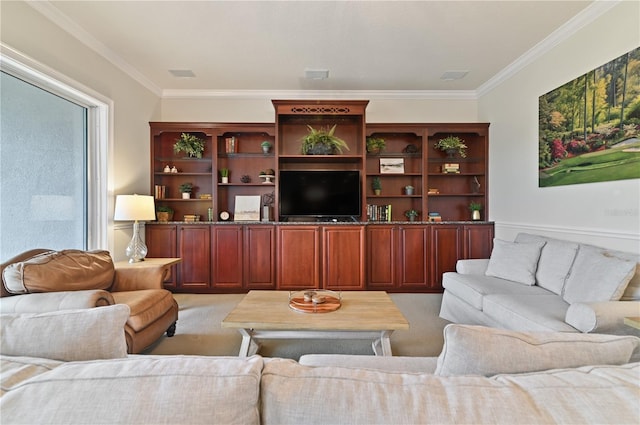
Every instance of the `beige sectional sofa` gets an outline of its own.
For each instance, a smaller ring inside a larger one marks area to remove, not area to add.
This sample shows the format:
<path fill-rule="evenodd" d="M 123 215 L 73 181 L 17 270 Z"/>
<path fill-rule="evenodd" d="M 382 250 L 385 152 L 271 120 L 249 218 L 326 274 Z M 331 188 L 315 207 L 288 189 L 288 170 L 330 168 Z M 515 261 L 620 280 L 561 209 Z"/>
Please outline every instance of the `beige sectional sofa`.
<path fill-rule="evenodd" d="M 254 356 L 249 358 L 127 355 L 122 327 L 128 316 L 128 306 L 117 305 L 92 309 L 29 315 L 21 314 L 3 315 L 0 336 L 2 340 L 0 418 L 6 424 L 82 424 L 93 423 L 161 424 L 316 424 L 535 423 L 638 423 L 640 419 L 640 363 L 627 363 L 640 341 L 634 336 L 552 333 L 521 333 L 476 326 L 450 325 L 445 328 L 445 345 L 438 359 L 387 358 L 368 356 L 304 356 L 300 361 Z M 74 329 L 76 335 L 51 331 L 62 322 Z M 95 334 L 90 348 L 82 339 Z M 23 329 L 37 329 L 33 337 Z"/>
<path fill-rule="evenodd" d="M 524 233 L 519 233 L 513 243 L 495 239 L 491 259 L 459 260 L 455 272 L 448 272 L 443 275 L 444 292 L 440 313 L 440 317 L 455 323 L 482 325 L 515 330 L 536 331 L 583 332 L 640 335 L 640 331 L 624 324 L 624 317 L 640 317 L 640 255 L 622 252 L 579 243 Z"/>

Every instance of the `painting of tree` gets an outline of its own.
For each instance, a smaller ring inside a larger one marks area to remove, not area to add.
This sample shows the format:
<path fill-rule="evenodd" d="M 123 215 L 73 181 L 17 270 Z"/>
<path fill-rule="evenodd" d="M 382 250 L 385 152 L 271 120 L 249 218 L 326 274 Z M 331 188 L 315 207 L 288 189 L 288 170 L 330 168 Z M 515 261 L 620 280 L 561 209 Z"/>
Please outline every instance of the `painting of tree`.
<path fill-rule="evenodd" d="M 640 47 L 539 97 L 539 186 L 543 187 L 640 178 Z"/>

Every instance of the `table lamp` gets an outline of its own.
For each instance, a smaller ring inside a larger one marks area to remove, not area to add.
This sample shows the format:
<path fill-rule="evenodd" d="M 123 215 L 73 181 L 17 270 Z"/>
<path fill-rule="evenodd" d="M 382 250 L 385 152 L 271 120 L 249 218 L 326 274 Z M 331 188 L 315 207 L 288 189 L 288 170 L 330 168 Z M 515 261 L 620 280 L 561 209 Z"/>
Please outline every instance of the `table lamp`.
<path fill-rule="evenodd" d="M 147 221 L 156 219 L 155 214 L 154 198 L 151 196 L 133 194 L 135 195 L 117 195 L 116 199 L 114 221 L 134 221 L 133 230 L 133 236 L 125 251 L 125 255 L 129 258 L 129 263 L 133 263 L 143 261 L 147 253 L 147 248 L 140 236 L 139 231 L 139 220 Z"/>

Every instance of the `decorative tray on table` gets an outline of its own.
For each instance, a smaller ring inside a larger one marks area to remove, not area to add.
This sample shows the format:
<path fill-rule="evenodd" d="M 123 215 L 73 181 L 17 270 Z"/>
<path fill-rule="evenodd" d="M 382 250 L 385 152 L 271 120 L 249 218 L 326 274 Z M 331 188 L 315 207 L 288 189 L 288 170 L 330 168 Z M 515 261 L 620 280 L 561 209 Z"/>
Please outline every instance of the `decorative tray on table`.
<path fill-rule="evenodd" d="M 296 311 L 307 313 L 324 313 L 334 311 L 340 308 L 341 304 L 341 293 L 329 290 L 322 290 L 310 289 L 312 290 L 292 291 L 289 294 L 289 307 Z"/>

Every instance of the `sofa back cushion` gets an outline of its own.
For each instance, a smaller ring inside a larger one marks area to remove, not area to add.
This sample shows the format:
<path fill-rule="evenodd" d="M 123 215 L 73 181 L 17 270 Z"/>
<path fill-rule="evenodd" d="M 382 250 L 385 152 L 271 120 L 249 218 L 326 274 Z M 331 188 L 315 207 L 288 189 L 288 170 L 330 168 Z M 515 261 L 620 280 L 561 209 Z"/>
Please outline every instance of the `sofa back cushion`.
<path fill-rule="evenodd" d="M 514 241 L 521 243 L 546 242 L 542 248 L 535 275 L 537 285 L 561 296 L 563 288 L 568 277 L 579 247 L 578 243 L 549 238 L 538 235 L 523 233 L 519 233 Z"/>
<path fill-rule="evenodd" d="M 435 374 L 444 376 L 467 375 L 476 375 L 491 376 L 497 374 L 530 372 L 561 368 L 568 368 L 592 365 L 618 365 L 628 363 L 635 349 L 640 345 L 640 338 L 633 336 L 622 336 L 557 332 L 521 332 L 478 326 L 450 324 L 444 328 L 444 347 L 439 357 Z"/>
<path fill-rule="evenodd" d="M 35 357 L 66 361 L 120 358 L 127 356 L 127 349 L 124 328 L 130 312 L 129 306 L 118 304 L 112 306 L 73 310 L 62 310 L 48 313 L 28 314 L 0 314 L 0 351 L 2 355 Z"/>
<path fill-rule="evenodd" d="M 545 242 L 519 243 L 509 242 L 498 239 L 494 239 L 494 244 L 485 275 L 504 279 L 531 286 L 535 284 L 535 275 L 540 254 Z"/>
<path fill-rule="evenodd" d="M 562 295 L 563 299 L 568 303 L 587 302 L 619 301 L 636 271 L 637 262 L 611 255 L 607 250 L 587 245 L 581 245 L 566 283 Z"/>
<path fill-rule="evenodd" d="M 7 265 L 2 272 L 2 280 L 7 291 L 13 294 L 17 294 L 97 289 L 109 289 L 113 282 L 115 271 L 112 259 L 108 251 L 62 250 L 64 251 L 50 251 L 30 258 L 26 260 Z"/>

